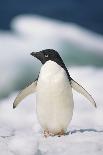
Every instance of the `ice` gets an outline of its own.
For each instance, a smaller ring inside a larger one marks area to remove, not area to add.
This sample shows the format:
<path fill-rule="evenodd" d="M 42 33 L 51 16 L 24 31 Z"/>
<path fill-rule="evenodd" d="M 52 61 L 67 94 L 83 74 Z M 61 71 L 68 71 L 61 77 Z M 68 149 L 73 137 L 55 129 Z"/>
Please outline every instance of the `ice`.
<path fill-rule="evenodd" d="M 58 43 L 63 42 L 63 40 L 67 41 L 69 45 L 70 42 L 86 49 L 93 49 L 90 51 L 97 51 L 103 54 L 103 36 L 92 32 L 81 27 L 73 23 L 67 23 L 61 22 L 57 20 L 52 20 L 48 18 L 43 17 L 34 15 L 30 16 L 31 15 L 20 15 L 13 20 L 11 24 L 13 30 L 25 36 L 26 37 L 30 37 L 38 39 L 36 40 L 40 39 L 44 40 L 44 38 L 48 40 L 48 42 L 54 43 L 56 40 L 56 44 L 58 40 Z"/>
<path fill-rule="evenodd" d="M 69 69 L 69 71 L 72 77 L 78 82 L 84 86 L 91 94 L 95 100 L 97 104 L 97 109 L 94 108 L 91 103 L 83 97 L 74 91 L 73 90 L 74 97 L 74 101 L 75 105 L 73 118 L 70 125 L 68 129 L 67 135 L 59 137 L 56 136 L 54 137 L 43 138 L 42 130 L 37 119 L 36 112 L 36 105 L 35 94 L 31 95 L 21 102 L 16 109 L 13 109 L 12 104 L 17 94 L 17 92 L 6 99 L 1 101 L 0 106 L 0 155 L 57 155 L 81 155 L 79 154 L 86 155 L 88 154 L 93 155 L 103 155 L 103 109 L 102 98 L 103 81 L 102 83 L 103 75 L 103 68 L 99 69 L 91 67 L 73 67 Z"/>
<path fill-rule="evenodd" d="M 27 134 L 21 134 L 21 133 L 17 135 L 16 134 L 14 138 L 13 136 L 9 142 L 8 148 L 15 154 L 18 155 L 33 155 L 37 153 L 38 149 L 38 140 L 35 135 L 30 135 L 32 134 L 28 135 L 30 134 L 25 135 Z"/>
<path fill-rule="evenodd" d="M 6 97 L 9 95 L 14 91 L 18 90 L 24 86 L 29 81 L 31 82 L 37 78 L 37 72 L 39 72 L 38 68 L 40 67 L 40 63 L 36 60 L 34 62 L 34 59 L 29 55 L 33 51 L 38 51 L 43 49 L 52 48 L 58 51 L 63 56 L 63 60 L 67 63 L 72 64 L 77 64 L 82 65 L 84 59 L 87 64 L 90 57 L 90 64 L 101 65 L 103 65 L 103 36 L 96 34 L 86 30 L 79 26 L 72 23 L 64 23 L 56 20 L 52 20 L 48 18 L 44 18 L 39 16 L 27 15 L 21 15 L 19 16 L 14 18 L 11 23 L 11 31 L 0 31 L 0 89 L 3 91 L 0 91 L 0 98 Z M 90 55 L 92 52 L 92 54 L 96 53 L 96 55 Z M 87 56 L 85 59 L 85 54 L 87 54 Z"/>

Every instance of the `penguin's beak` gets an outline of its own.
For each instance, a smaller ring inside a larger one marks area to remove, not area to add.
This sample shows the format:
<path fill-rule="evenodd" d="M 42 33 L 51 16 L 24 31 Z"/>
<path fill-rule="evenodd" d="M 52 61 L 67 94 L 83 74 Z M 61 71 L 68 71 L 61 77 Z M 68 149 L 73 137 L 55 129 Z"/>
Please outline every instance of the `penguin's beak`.
<path fill-rule="evenodd" d="M 29 54 L 33 56 L 36 57 L 36 53 L 38 52 L 33 52 Z"/>
<path fill-rule="evenodd" d="M 38 59 L 40 59 L 41 55 L 40 52 L 33 52 L 30 54 Z"/>
<path fill-rule="evenodd" d="M 31 55 L 35 57 L 41 61 L 42 64 L 43 62 L 44 64 L 45 60 L 44 56 L 42 52 L 32 52 Z"/>

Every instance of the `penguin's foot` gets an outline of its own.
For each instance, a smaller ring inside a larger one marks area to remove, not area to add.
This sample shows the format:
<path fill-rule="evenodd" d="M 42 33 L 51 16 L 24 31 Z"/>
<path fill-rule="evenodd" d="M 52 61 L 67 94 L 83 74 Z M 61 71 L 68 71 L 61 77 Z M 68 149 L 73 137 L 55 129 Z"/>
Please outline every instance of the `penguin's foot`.
<path fill-rule="evenodd" d="M 46 138 L 50 136 L 56 136 L 60 137 L 64 135 L 65 135 L 65 134 L 64 130 L 59 131 L 61 132 L 55 133 L 51 133 L 50 131 L 46 130 L 44 130 L 44 137 Z"/>
<path fill-rule="evenodd" d="M 44 137 L 46 138 L 50 136 L 54 136 L 56 135 L 47 130 L 44 130 Z"/>
<path fill-rule="evenodd" d="M 64 130 L 62 130 L 56 135 L 59 137 L 64 136 L 62 135 L 66 135 L 65 134 Z"/>

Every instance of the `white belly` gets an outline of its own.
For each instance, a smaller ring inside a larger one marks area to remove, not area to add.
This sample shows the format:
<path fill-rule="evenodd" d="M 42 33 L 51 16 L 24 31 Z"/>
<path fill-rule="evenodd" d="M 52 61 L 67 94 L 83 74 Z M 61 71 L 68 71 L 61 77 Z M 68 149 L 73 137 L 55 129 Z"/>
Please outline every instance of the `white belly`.
<path fill-rule="evenodd" d="M 37 113 L 39 121 L 41 125 L 44 130 L 48 130 L 53 133 L 56 133 L 61 131 L 62 130 L 66 130 L 68 125 L 70 122 L 72 118 L 73 110 L 73 101 L 72 90 L 68 79 L 66 73 L 63 68 L 62 69 L 59 65 L 52 61 L 48 61 L 46 64 L 45 63 L 41 69 L 37 85 Z"/>

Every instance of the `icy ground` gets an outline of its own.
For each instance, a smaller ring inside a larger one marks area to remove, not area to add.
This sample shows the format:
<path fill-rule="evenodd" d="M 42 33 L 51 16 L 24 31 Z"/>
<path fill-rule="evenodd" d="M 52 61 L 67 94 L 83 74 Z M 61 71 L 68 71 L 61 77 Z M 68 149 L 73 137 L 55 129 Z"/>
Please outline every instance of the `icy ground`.
<path fill-rule="evenodd" d="M 68 132 L 71 131 L 71 133 L 61 137 L 56 137 L 58 136 L 52 137 L 44 138 L 40 127 L 36 117 L 35 108 L 35 94 L 28 97 L 13 111 L 12 104 L 17 93 L 11 96 L 4 100 L 0 104 L 0 155 L 88 155 L 86 154 L 93 155 L 103 155 L 103 100 L 102 102 L 103 96 L 103 69 L 98 69 L 89 67 L 83 68 L 85 67 L 79 67 L 77 68 L 73 68 L 69 70 L 72 77 L 86 88 L 92 95 L 97 103 L 98 108 L 96 110 L 83 96 L 79 95 L 73 91 L 75 105 L 73 118 L 69 127 L 68 128 Z"/>

